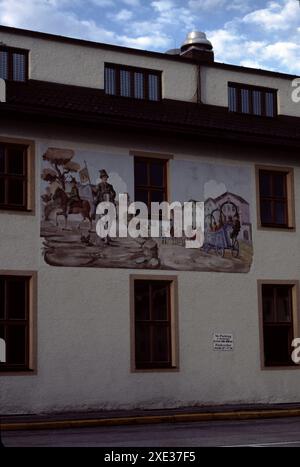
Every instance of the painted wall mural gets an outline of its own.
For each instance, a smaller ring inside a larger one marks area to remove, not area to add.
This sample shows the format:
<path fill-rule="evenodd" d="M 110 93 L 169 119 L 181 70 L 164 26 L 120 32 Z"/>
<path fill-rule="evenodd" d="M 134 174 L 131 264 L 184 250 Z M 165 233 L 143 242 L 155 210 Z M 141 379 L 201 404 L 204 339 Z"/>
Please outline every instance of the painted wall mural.
<path fill-rule="evenodd" d="M 112 238 L 105 242 L 96 234 L 96 224 L 97 220 L 96 207 L 100 201 L 112 201 L 118 210 L 118 194 L 127 193 L 129 202 L 134 201 L 134 159 L 130 156 L 80 150 L 76 151 L 44 146 L 42 150 L 41 187 L 41 236 L 43 240 L 43 257 L 46 263 L 53 266 L 149 269 L 231 272 L 248 272 L 251 266 L 253 254 L 250 201 L 251 197 L 251 167 L 209 164 L 199 161 L 169 160 L 170 201 L 205 201 L 205 237 L 203 247 L 195 249 L 185 248 L 185 238 L 166 237 L 152 238 Z"/>

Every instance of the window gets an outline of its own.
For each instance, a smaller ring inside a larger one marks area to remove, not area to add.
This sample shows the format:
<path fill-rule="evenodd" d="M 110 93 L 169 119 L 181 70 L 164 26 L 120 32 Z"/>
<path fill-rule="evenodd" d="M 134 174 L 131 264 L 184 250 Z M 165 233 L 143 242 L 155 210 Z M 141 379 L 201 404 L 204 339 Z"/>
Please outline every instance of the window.
<path fill-rule="evenodd" d="M 263 227 L 291 228 L 294 227 L 293 198 L 293 173 L 291 169 L 263 167 L 258 167 L 259 213 L 259 224 Z"/>
<path fill-rule="evenodd" d="M 152 70 L 124 66 L 112 64 L 105 64 L 105 93 L 107 94 L 144 100 L 159 101 L 161 98 L 161 72 Z"/>
<path fill-rule="evenodd" d="M 7 80 L 25 82 L 28 78 L 28 51 L 6 47 L 0 46 L 0 78 Z"/>
<path fill-rule="evenodd" d="M 27 210 L 28 206 L 27 198 L 28 170 L 28 146 L 20 144 L 0 143 L 0 209 L 23 210 Z"/>
<path fill-rule="evenodd" d="M 31 350 L 32 328 L 31 291 L 33 275 L 0 275 L 0 338 L 4 340 L 6 349 L 6 361 L 0 363 L 0 372 L 19 371 L 26 371 L 32 369 L 32 355 L 30 355 Z"/>
<path fill-rule="evenodd" d="M 264 366 L 288 366 L 293 364 L 291 357 L 293 349 L 291 344 L 294 337 L 294 321 L 295 307 L 296 287 L 295 283 L 291 284 L 281 284 L 261 283 L 261 289 L 262 311 L 262 325 L 263 347 L 263 358 Z"/>
<path fill-rule="evenodd" d="M 176 368 L 176 337 L 174 332 L 176 321 L 174 310 L 174 290 L 176 279 L 172 279 L 168 280 L 156 277 L 152 280 L 139 279 L 135 278 L 133 282 L 134 308 L 134 368 L 138 370 L 141 369 L 169 369 Z"/>
<path fill-rule="evenodd" d="M 275 117 L 277 114 L 277 92 L 275 89 L 271 89 L 246 85 L 237 83 L 228 83 L 228 103 L 229 111 L 260 116 Z"/>
<path fill-rule="evenodd" d="M 167 201 L 167 159 L 135 157 L 134 161 L 135 193 L 135 201 L 144 202 L 147 206 L 150 214 L 151 202 L 160 202 Z"/>

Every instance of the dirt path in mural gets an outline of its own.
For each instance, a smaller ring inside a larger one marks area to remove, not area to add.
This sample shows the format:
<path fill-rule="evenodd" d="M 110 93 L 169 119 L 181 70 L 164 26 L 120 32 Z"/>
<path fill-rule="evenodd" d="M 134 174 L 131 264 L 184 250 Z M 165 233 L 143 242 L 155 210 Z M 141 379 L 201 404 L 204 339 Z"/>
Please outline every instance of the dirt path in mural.
<path fill-rule="evenodd" d="M 54 266 L 77 267 L 95 267 L 145 269 L 154 269 L 231 272 L 249 272 L 252 260 L 252 247 L 242 242 L 240 246 L 240 254 L 238 258 L 233 258 L 230 251 L 226 251 L 224 258 L 217 256 L 214 250 L 208 253 L 198 249 L 188 249 L 181 245 L 169 243 L 165 244 L 154 239 L 143 239 L 121 238 L 112 239 L 108 245 L 97 236 L 95 231 L 89 232 L 87 227 L 80 231 L 75 224 L 69 223 L 69 230 L 63 230 L 61 227 L 57 228 L 51 221 L 42 223 L 41 234 L 43 238 L 43 253 L 46 263 Z"/>

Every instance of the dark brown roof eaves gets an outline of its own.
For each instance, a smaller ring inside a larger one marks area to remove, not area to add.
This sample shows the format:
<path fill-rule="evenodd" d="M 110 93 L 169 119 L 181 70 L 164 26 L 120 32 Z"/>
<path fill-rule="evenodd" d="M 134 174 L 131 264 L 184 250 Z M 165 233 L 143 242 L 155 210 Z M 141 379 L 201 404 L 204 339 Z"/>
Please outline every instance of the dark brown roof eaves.
<path fill-rule="evenodd" d="M 173 55 L 165 53 L 132 48 L 128 47 L 111 44 L 101 43 L 93 41 L 58 35 L 42 32 L 0 25 L 0 31 L 21 36 L 24 36 L 70 44 L 119 52 L 128 54 L 148 57 L 152 57 L 158 59 L 181 62 L 188 65 L 193 64 L 199 65 L 199 61 L 198 61 L 178 55 Z M 204 61 L 203 66 L 205 66 L 227 70 L 272 77 L 276 77 L 286 79 L 293 79 L 297 77 L 296 75 L 289 74 L 276 71 L 246 67 L 238 65 L 228 64 L 217 62 L 205 63 Z"/>
<path fill-rule="evenodd" d="M 230 113 L 227 108 L 172 100 L 164 100 L 156 102 L 137 100 L 106 95 L 102 90 L 31 80 L 26 83 L 7 82 L 7 102 L 0 104 L 0 109 L 7 112 L 21 114 L 40 115 L 51 119 L 60 118 L 82 122 L 99 122 L 109 125 L 115 125 L 167 132 L 175 132 L 190 135 L 216 137 L 227 139 L 291 147 L 300 147 L 300 118 L 283 116 L 273 118 L 259 117 Z"/>

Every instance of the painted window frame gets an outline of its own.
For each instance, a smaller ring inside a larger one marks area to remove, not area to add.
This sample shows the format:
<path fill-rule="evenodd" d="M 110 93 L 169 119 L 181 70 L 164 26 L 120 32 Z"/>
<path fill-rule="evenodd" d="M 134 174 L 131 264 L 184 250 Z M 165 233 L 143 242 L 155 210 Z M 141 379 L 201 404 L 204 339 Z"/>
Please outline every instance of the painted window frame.
<path fill-rule="evenodd" d="M 179 342 L 178 319 L 178 280 L 177 276 L 161 275 L 144 275 L 130 275 L 130 335 L 131 349 L 130 368 L 132 373 L 165 372 L 175 372 L 179 371 Z M 167 281 L 170 285 L 170 316 L 171 348 L 171 365 L 167 367 L 149 368 L 137 368 L 135 358 L 135 302 L 134 285 L 136 280 L 151 281 Z"/>
<path fill-rule="evenodd" d="M 132 99 L 135 101 L 160 102 L 162 99 L 162 71 L 138 67 L 131 66 L 105 62 L 104 67 L 104 90 L 105 94 L 111 96 L 124 97 L 128 99 Z M 121 93 L 120 78 L 122 70 L 130 73 L 130 96 L 123 96 Z M 135 86 L 134 73 L 139 73 L 143 75 L 143 98 L 135 97 Z M 106 73 L 106 69 L 113 69 L 115 72 L 115 79 L 114 83 L 115 91 L 116 92 L 112 93 L 107 92 Z M 150 99 L 149 76 L 152 75 L 157 76 L 158 82 L 157 95 L 157 99 Z"/>
<path fill-rule="evenodd" d="M 26 151 L 26 185 L 26 197 L 25 201 L 24 206 L 12 205 L 0 205 L 0 213 L 9 213 L 26 215 L 35 215 L 35 142 L 31 140 L 2 136 L 0 134 L 0 144 L 7 145 L 24 147 Z"/>
<path fill-rule="evenodd" d="M 262 165 L 255 165 L 256 194 L 257 223 L 257 228 L 260 230 L 265 230 L 269 231 L 272 230 L 276 231 L 295 232 L 296 228 L 295 219 L 295 205 L 294 182 L 294 169 L 291 167 L 278 166 Z M 260 184 L 260 171 L 268 172 L 281 172 L 286 174 L 286 183 L 287 215 L 287 219 L 286 225 L 276 224 L 270 224 L 262 223 L 261 218 L 261 207 Z"/>
<path fill-rule="evenodd" d="M 22 277 L 27 278 L 29 282 L 28 295 L 28 325 L 27 352 L 27 356 L 26 367 L 18 369 L 14 368 L 9 369 L 4 367 L 0 371 L 0 376 L 12 376 L 33 375 L 37 374 L 37 271 L 4 270 L 0 270 L 0 276 L 13 277 Z"/>
<path fill-rule="evenodd" d="M 29 77 L 29 50 L 27 49 L 17 48 L 4 45 L 0 45 L 0 51 L 7 52 L 8 56 L 8 76 L 6 80 L 21 83 L 25 83 L 28 81 Z M 14 79 L 13 74 L 14 74 L 13 59 L 13 54 L 15 53 L 23 55 L 24 55 L 25 59 L 25 76 L 24 80 L 18 80 Z"/>
<path fill-rule="evenodd" d="M 227 87 L 228 91 L 228 112 L 235 113 L 243 115 L 248 115 L 260 118 L 262 117 L 269 118 L 276 118 L 278 115 L 278 89 L 241 83 L 233 82 L 229 82 Z M 262 99 L 260 106 L 261 108 L 261 113 L 258 114 L 254 112 L 253 99 L 252 93 L 256 91 L 262 92 L 265 98 L 267 93 L 271 93 L 273 96 L 273 107 L 274 115 L 267 115 L 265 99 Z M 230 110 L 229 93 L 229 88 L 235 88 L 237 93 L 236 106 L 236 110 Z M 242 90 L 249 91 L 249 98 L 248 102 L 249 108 L 249 112 L 242 112 L 242 101 L 241 94 Z"/>
<path fill-rule="evenodd" d="M 275 286 L 286 285 L 292 287 L 292 310 L 293 332 L 293 339 L 299 337 L 300 337 L 300 310 L 299 287 L 299 280 L 282 280 L 262 279 L 257 281 L 258 304 L 259 332 L 260 361 L 260 366 L 261 370 L 271 371 L 274 370 L 291 370 L 300 369 L 300 365 L 294 364 L 293 363 L 286 365 L 275 365 L 273 366 L 265 364 L 264 343 L 264 329 L 263 312 L 263 308 L 262 285 L 271 285 Z M 291 354 L 293 350 L 291 347 Z"/>

